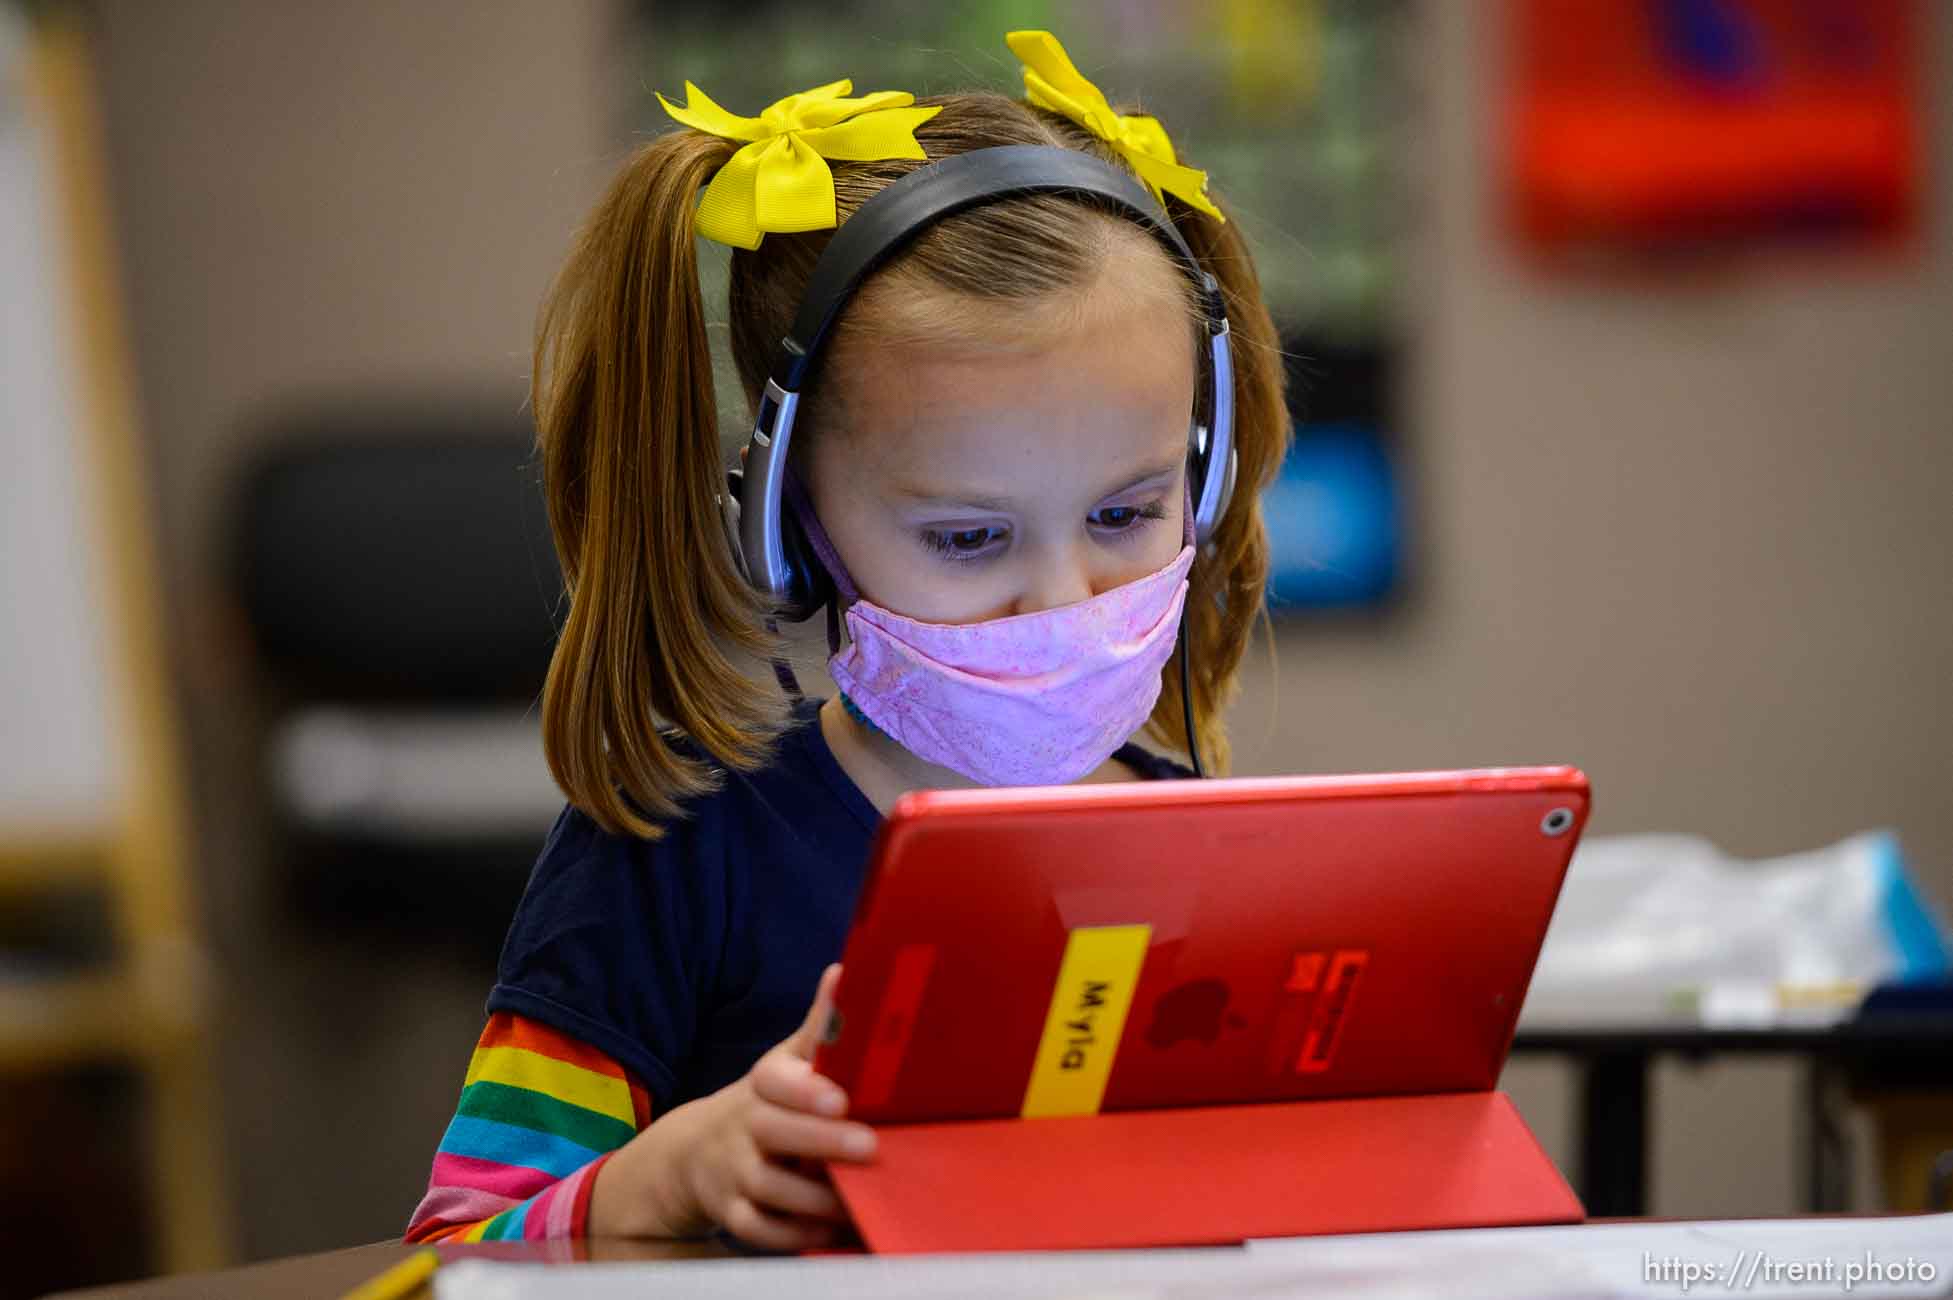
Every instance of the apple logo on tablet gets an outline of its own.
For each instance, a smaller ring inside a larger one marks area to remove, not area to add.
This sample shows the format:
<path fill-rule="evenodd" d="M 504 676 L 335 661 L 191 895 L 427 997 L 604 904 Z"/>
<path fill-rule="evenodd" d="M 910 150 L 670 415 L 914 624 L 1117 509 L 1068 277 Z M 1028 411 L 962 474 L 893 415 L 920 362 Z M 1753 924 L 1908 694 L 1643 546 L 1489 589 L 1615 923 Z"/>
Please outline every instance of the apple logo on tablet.
<path fill-rule="evenodd" d="M 1195 1040 L 1212 1045 L 1219 1036 L 1229 999 L 1229 988 L 1223 980 L 1208 978 L 1186 982 L 1167 991 L 1154 1004 L 1153 1019 L 1145 1035 L 1147 1043 L 1163 1051 L 1182 1041 Z"/>

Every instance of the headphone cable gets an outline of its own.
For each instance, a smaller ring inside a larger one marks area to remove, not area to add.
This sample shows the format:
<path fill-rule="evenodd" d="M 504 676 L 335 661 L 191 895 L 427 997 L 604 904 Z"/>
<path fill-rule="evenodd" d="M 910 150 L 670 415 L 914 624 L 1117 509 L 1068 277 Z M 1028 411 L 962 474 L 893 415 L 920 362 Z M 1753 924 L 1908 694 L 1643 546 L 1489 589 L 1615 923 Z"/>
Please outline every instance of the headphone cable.
<path fill-rule="evenodd" d="M 1179 637 L 1180 682 L 1182 694 L 1184 722 L 1188 751 L 1193 771 L 1197 778 L 1204 778 L 1205 774 L 1200 756 L 1195 730 L 1190 685 L 1188 608 L 1183 604 Z"/>
<path fill-rule="evenodd" d="M 771 659 L 771 664 L 776 680 L 791 701 L 802 698 L 803 693 L 792 667 L 784 655 L 776 654 Z M 768 615 L 764 621 L 768 633 L 774 638 L 777 645 L 783 638 L 775 618 Z"/>

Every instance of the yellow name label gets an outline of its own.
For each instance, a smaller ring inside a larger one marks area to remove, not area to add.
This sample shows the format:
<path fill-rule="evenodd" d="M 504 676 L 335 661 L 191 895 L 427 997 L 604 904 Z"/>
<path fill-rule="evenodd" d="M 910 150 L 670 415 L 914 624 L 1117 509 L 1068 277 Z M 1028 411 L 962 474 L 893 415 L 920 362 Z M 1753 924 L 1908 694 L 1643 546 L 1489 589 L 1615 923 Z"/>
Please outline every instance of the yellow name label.
<path fill-rule="evenodd" d="M 1070 932 L 1020 1114 L 1025 1118 L 1098 1113 L 1150 941 L 1150 924 L 1079 928 Z"/>

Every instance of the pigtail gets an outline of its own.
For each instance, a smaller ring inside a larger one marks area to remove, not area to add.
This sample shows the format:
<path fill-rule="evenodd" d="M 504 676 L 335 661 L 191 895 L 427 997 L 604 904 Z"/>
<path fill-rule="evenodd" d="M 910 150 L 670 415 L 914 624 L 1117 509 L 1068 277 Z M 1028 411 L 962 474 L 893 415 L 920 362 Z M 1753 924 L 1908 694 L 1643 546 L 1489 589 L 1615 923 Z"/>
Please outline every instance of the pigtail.
<path fill-rule="evenodd" d="M 1279 471 L 1291 434 L 1279 335 L 1262 296 L 1258 275 L 1237 222 L 1218 223 L 1176 200 L 1169 205 L 1177 227 L 1204 269 L 1215 276 L 1222 288 L 1232 336 L 1237 476 L 1230 503 L 1214 534 L 1211 551 L 1203 551 L 1192 568 L 1187 599 L 1194 718 L 1205 769 L 1222 776 L 1230 770 L 1231 751 L 1222 716 L 1237 690 L 1236 675 L 1257 619 L 1272 633 L 1264 597 L 1270 555 L 1260 497 Z M 1184 747 L 1184 718 L 1177 657 L 1163 671 L 1161 693 L 1146 731 L 1172 749 Z"/>
<path fill-rule="evenodd" d="M 709 347 L 694 247 L 693 221 L 698 190 L 733 150 L 730 143 L 698 132 L 678 130 L 640 147 L 590 216 L 539 313 L 532 392 L 548 508 L 569 604 L 543 692 L 543 745 L 553 776 L 572 802 L 608 830 L 659 839 L 658 821 L 678 814 L 680 800 L 712 790 L 719 779 L 710 762 L 679 752 L 660 724 L 673 725 L 725 766 L 748 770 L 766 761 L 782 720 L 777 706 L 740 669 L 732 653 L 769 654 L 758 602 L 735 571 L 716 503 L 724 484 Z"/>

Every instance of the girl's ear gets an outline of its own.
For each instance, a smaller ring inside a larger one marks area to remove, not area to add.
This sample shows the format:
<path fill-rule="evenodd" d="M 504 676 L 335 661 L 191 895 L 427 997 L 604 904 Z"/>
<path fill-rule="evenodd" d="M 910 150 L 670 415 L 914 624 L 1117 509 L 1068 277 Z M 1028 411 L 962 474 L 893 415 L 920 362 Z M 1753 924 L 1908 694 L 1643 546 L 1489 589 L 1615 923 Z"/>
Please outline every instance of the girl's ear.
<path fill-rule="evenodd" d="M 655 821 L 677 815 L 680 799 L 709 790 L 716 781 L 711 761 L 744 770 L 765 761 L 780 712 L 733 658 L 771 653 L 758 603 L 737 570 L 719 504 L 726 485 L 717 436 L 717 411 L 693 235 L 697 192 L 732 151 L 729 141 L 679 130 L 639 148 L 592 212 L 541 310 L 534 361 L 533 393 L 550 519 L 571 602 L 543 694 L 544 748 L 554 776 L 571 800 L 607 829 L 657 838 Z M 688 755 L 674 748 L 663 728 L 674 727 L 697 743 Z"/>

